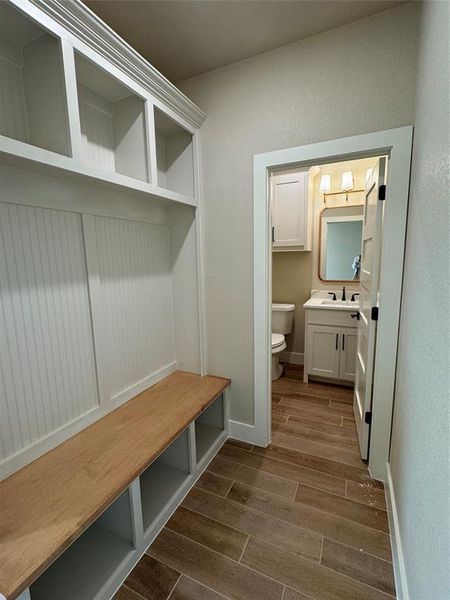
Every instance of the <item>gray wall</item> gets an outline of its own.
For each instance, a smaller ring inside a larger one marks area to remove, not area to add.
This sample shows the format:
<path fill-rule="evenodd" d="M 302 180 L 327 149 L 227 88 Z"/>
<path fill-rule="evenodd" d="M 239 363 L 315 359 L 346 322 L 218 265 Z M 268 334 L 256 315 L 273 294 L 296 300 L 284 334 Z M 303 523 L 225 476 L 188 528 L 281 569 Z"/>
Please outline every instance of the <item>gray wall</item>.
<path fill-rule="evenodd" d="M 253 154 L 299 145 L 401 126 L 413 123 L 418 5 L 413 2 L 399 7 L 186 81 L 180 85 L 181 89 L 209 114 L 201 130 L 202 185 L 205 205 L 206 255 L 206 286 L 209 372 L 232 377 L 231 418 L 251 423 L 253 419 L 253 260 L 252 164 Z"/>
<path fill-rule="evenodd" d="M 445 2 L 424 2 L 419 47 L 413 160 L 409 211 L 397 381 L 390 462 L 409 591 L 410 600 L 446 600 L 450 598 L 450 518 L 449 481 L 450 477 L 449 392 L 450 386 L 449 259 L 450 255 L 449 240 L 450 157 L 449 152 L 449 4 Z"/>

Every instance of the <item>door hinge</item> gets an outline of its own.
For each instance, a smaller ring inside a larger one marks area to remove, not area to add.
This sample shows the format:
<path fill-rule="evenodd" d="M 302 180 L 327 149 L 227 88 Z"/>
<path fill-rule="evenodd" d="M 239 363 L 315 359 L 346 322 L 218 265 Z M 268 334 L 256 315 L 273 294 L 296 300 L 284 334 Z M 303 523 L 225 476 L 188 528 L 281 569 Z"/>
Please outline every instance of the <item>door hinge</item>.
<path fill-rule="evenodd" d="M 372 422 L 372 411 L 368 411 L 366 412 L 365 413 L 364 420 L 366 424 L 370 425 Z"/>
<path fill-rule="evenodd" d="M 371 312 L 371 320 L 376 321 L 378 321 L 379 315 L 379 307 L 372 307 Z"/>
<path fill-rule="evenodd" d="M 386 197 L 386 185 L 384 184 L 379 186 L 378 197 L 378 198 L 380 201 L 384 201 Z"/>
<path fill-rule="evenodd" d="M 272 227 L 272 243 L 274 243 L 275 239 L 275 229 L 273 225 Z"/>

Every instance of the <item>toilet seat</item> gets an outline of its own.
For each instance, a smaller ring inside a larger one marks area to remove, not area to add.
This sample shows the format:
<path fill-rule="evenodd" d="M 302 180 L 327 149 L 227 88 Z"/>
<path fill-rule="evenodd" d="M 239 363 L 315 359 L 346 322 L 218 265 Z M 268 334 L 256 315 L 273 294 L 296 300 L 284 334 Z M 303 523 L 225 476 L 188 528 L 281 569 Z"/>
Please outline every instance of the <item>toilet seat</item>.
<path fill-rule="evenodd" d="M 285 337 L 283 334 L 277 333 L 272 333 L 272 352 L 275 350 L 280 349 L 285 343 Z"/>

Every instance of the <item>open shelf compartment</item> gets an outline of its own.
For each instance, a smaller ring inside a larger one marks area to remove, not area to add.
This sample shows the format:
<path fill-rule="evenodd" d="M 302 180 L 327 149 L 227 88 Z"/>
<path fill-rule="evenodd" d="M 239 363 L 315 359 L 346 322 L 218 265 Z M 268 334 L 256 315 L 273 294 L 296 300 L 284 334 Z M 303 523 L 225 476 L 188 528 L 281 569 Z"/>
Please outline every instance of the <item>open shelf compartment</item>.
<path fill-rule="evenodd" d="M 32 600 L 88 600 L 100 597 L 107 588 L 115 574 L 128 563 L 134 550 L 131 500 L 128 488 L 30 587 L 30 595 Z"/>
<path fill-rule="evenodd" d="M 58 38 L 50 34 L 39 25 L 7 2 L 0 2 L 0 135 L 64 155 L 70 156 L 70 144 L 68 124 L 66 96 L 63 72 L 61 44 Z"/>
<path fill-rule="evenodd" d="M 174 500 L 185 487 L 190 477 L 189 458 L 189 446 L 188 429 L 186 429 L 140 476 L 140 483 L 144 532 L 150 531 L 163 515 L 165 510 L 173 504 Z"/>
<path fill-rule="evenodd" d="M 120 82 L 80 54 L 75 51 L 75 61 L 83 156 L 83 160 L 87 163 L 101 169 L 113 172 L 146 182 L 149 180 L 145 112 L 145 101 Z"/>
<path fill-rule="evenodd" d="M 193 145 L 193 136 L 171 118 L 155 107 L 154 111 L 157 161 L 157 180 L 160 187 L 192 197 L 194 196 L 194 168 Z"/>
<path fill-rule="evenodd" d="M 224 432 L 224 412 L 223 395 L 221 395 L 195 420 L 195 436 L 196 444 L 197 464 L 201 462 Z"/>

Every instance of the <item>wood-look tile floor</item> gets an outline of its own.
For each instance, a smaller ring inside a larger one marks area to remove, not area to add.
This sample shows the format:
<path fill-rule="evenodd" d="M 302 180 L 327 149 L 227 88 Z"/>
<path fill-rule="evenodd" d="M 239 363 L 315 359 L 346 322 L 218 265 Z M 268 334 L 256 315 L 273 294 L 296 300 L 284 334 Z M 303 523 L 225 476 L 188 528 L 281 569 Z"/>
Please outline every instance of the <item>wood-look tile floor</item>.
<path fill-rule="evenodd" d="M 390 600 L 395 596 L 389 533 L 383 486 L 370 478 L 365 462 L 360 460 L 352 408 L 352 390 L 317 383 L 303 384 L 301 368 L 287 365 L 284 376 L 273 384 L 273 443 L 265 449 L 231 441 L 227 442 L 117 593 L 115 600 Z"/>

